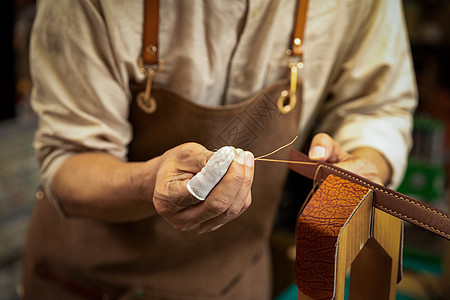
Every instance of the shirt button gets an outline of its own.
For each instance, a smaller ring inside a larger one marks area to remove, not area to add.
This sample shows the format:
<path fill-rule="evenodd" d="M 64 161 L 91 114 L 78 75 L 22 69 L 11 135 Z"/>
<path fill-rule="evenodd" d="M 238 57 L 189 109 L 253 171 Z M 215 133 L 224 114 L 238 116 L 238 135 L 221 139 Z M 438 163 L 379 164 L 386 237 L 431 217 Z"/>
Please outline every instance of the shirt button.
<path fill-rule="evenodd" d="M 244 75 L 242 74 L 238 76 L 237 75 L 236 82 L 240 84 L 244 83 L 246 79 Z"/>

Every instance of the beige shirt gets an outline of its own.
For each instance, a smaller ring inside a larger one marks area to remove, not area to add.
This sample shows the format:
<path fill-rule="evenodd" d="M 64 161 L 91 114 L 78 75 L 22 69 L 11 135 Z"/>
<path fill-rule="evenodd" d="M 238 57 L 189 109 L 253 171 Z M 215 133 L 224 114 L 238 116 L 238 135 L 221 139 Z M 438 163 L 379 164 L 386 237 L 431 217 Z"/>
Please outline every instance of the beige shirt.
<path fill-rule="evenodd" d="M 142 81 L 145 77 L 139 72 L 138 63 L 142 45 L 143 1 L 101 0 L 78 1 L 66 0 L 40 0 L 31 41 L 31 68 L 33 84 L 32 105 L 40 118 L 35 140 L 36 153 L 41 166 L 42 183 L 50 195 L 53 176 L 63 161 L 75 153 L 82 151 L 105 151 L 125 160 L 132 132 L 128 119 L 128 109 L 130 100 L 129 81 Z M 411 141 L 412 113 L 416 105 L 416 90 L 408 43 L 400 0 L 310 0 L 306 23 L 304 68 L 300 72 L 304 82 L 304 97 L 299 136 L 311 123 L 319 131 L 329 132 L 347 150 L 367 146 L 377 149 L 385 155 L 393 167 L 392 186 L 397 186 L 402 178 Z M 160 11 L 160 53 L 164 66 L 154 79 L 155 83 L 200 104 L 215 106 L 239 102 L 254 94 L 263 87 L 286 75 L 288 59 L 287 51 L 292 33 L 296 0 L 207 0 L 163 0 Z"/>

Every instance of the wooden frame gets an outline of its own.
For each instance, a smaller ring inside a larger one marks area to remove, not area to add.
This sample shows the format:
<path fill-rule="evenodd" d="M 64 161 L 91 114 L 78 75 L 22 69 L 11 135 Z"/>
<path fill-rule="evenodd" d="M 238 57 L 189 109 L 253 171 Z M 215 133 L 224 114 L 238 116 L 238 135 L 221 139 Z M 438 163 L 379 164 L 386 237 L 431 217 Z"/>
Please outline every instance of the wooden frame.
<path fill-rule="evenodd" d="M 335 176 L 330 175 L 322 184 L 314 194 L 299 217 L 297 233 L 296 281 L 299 288 L 298 299 L 344 299 L 346 274 L 350 270 L 350 286 L 348 299 L 395 299 L 397 282 L 399 277 L 402 237 L 402 221 L 373 207 L 372 202 L 372 190 Z M 321 258 L 314 267 L 314 257 L 317 257 L 317 250 Z M 314 268 L 323 268 L 319 275 L 314 275 Z M 325 222 L 329 222 L 333 228 L 329 229 Z M 323 236 L 324 242 L 317 243 Z M 334 193 L 330 192 L 330 188 L 335 189 Z M 308 237 L 312 238 L 313 242 L 308 241 Z M 323 281 L 319 286 L 317 280 Z M 319 209 L 313 205 L 321 205 Z M 308 260 L 306 268 L 304 261 Z M 304 273 L 299 268 L 305 268 Z M 327 264 L 325 268 L 320 265 Z M 328 258 L 328 262 L 323 261 Z M 302 276 L 308 278 L 298 278 Z"/>

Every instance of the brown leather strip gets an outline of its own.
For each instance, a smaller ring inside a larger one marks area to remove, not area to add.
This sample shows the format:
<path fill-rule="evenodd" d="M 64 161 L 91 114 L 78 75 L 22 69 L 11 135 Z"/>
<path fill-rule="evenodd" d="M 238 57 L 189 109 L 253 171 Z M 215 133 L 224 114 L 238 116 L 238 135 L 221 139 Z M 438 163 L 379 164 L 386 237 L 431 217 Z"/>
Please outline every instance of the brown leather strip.
<path fill-rule="evenodd" d="M 158 39 L 158 34 L 159 12 L 159 0 L 145 0 L 144 19 L 144 27 L 143 42 L 142 57 L 144 65 L 156 65 L 158 62 L 158 46 L 159 48 Z"/>
<path fill-rule="evenodd" d="M 368 187 L 374 191 L 374 206 L 385 212 L 436 234 L 450 240 L 450 215 L 430 205 L 366 179 L 358 175 L 328 163 L 321 162 L 316 165 L 309 165 L 289 164 L 290 169 L 300 174 L 316 181 L 323 180 L 330 174 L 336 175 L 358 184 Z M 305 154 L 292 150 L 290 154 L 290 160 L 295 161 L 311 162 Z"/>
<path fill-rule="evenodd" d="M 306 20 L 307 8 L 308 4 L 308 0 L 299 0 L 297 4 L 296 21 L 294 29 L 293 37 L 292 38 L 291 49 L 294 56 L 302 56 L 303 54 L 303 39 Z M 300 43 L 296 42 L 299 41 Z"/>

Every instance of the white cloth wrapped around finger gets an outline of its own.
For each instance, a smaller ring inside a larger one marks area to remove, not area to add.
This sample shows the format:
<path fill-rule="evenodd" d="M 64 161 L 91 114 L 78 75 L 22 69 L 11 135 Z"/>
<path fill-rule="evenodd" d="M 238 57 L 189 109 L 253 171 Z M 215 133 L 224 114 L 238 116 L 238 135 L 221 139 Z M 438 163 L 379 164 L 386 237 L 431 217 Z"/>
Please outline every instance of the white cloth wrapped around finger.
<path fill-rule="evenodd" d="M 201 171 L 188 181 L 187 186 L 189 193 L 197 199 L 201 201 L 205 200 L 206 198 L 212 190 L 222 178 L 224 176 L 235 157 L 236 149 L 231 146 L 226 146 L 219 149 L 208 161 Z"/>

